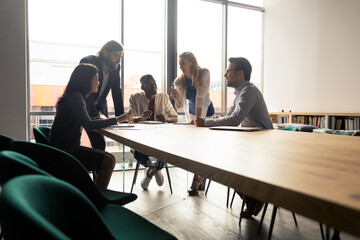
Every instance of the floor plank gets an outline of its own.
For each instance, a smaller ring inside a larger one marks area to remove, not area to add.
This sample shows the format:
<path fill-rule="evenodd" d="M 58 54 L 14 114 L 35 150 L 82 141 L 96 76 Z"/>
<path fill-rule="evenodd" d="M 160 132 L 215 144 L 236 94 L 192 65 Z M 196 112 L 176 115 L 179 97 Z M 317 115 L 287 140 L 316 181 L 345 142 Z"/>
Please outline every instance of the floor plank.
<path fill-rule="evenodd" d="M 166 171 L 162 170 L 165 180 L 163 186 L 158 187 L 154 179 L 150 182 L 149 190 L 145 191 L 141 189 L 140 184 L 144 171 L 139 169 L 136 185 L 133 192 L 138 195 L 138 199 L 130 204 L 126 205 L 127 208 L 137 213 L 180 239 L 267 239 L 269 227 L 273 206 L 269 204 L 260 235 L 257 232 L 262 212 L 257 216 L 251 219 L 243 219 L 240 227 L 239 224 L 239 218 L 241 203 L 241 198 L 236 194 L 232 208 L 226 206 L 227 187 L 212 181 L 207 196 L 202 191 L 197 197 L 188 197 L 187 190 L 191 183 L 193 174 L 176 167 L 169 168 L 172 184 L 173 194 L 171 194 L 167 180 Z M 321 239 L 319 223 L 297 214 L 298 227 L 295 226 L 291 212 L 285 209 L 279 208 L 277 214 L 272 239 L 293 239 L 297 240 L 310 239 Z M 123 190 L 123 171 L 115 171 L 112 177 L 109 187 L 111 189 L 121 191 Z M 134 171 L 125 171 L 125 191 L 130 191 Z M 341 239 L 352 240 L 360 239 L 345 233 L 341 233 Z M 233 192 L 231 189 L 230 200 Z"/>

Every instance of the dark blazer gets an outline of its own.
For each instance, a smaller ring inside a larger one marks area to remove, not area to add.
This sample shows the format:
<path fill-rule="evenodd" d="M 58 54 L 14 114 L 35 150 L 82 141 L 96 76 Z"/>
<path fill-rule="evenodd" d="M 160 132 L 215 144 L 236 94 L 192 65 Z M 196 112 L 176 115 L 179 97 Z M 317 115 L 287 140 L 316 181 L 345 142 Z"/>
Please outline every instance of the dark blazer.
<path fill-rule="evenodd" d="M 86 100 L 87 108 L 88 112 L 91 117 L 99 117 L 99 112 L 103 113 L 104 115 L 108 117 L 108 110 L 106 98 L 111 88 L 112 96 L 114 104 L 115 111 L 115 115 L 118 116 L 124 113 L 123 99 L 122 94 L 120 83 L 120 64 L 116 70 L 112 70 L 109 75 L 109 80 L 106 86 L 103 86 L 103 66 L 101 60 L 94 55 L 90 55 L 81 59 L 80 63 L 89 63 L 94 65 L 98 68 L 99 80 L 100 84 L 98 93 L 92 93 Z M 100 95 L 101 91 L 100 90 L 105 87 L 102 95 Z"/>

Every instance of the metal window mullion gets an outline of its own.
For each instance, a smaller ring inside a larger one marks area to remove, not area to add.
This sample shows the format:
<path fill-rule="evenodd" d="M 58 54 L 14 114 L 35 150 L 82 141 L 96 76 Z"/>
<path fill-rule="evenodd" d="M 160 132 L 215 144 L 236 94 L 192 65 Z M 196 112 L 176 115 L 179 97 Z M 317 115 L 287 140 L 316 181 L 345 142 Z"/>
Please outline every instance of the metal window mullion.
<path fill-rule="evenodd" d="M 222 24 L 222 30 L 223 28 L 222 35 L 223 43 L 222 56 L 223 54 L 222 68 L 221 72 L 222 76 L 220 76 L 222 80 L 222 100 L 222 113 L 226 114 L 227 112 L 227 90 L 225 78 L 224 76 L 227 63 L 227 52 L 228 26 L 228 6 L 227 4 L 223 4 Z"/>
<path fill-rule="evenodd" d="M 170 90 L 173 81 L 176 77 L 177 73 L 177 0 L 166 0 L 166 29 L 165 54 L 166 58 L 165 60 L 166 64 L 165 68 L 166 74 L 165 73 L 166 79 L 166 93 L 170 94 Z"/>
<path fill-rule="evenodd" d="M 25 100 L 26 98 L 26 116 L 25 114 L 26 120 L 26 125 L 25 129 L 27 129 L 25 137 L 26 141 L 30 141 L 31 132 L 30 125 L 31 127 L 30 114 L 30 77 L 29 70 L 30 72 L 29 49 L 29 26 L 28 15 L 29 17 L 28 10 L 28 2 L 27 0 L 24 2 L 25 6 L 25 39 L 26 69 L 25 73 L 26 73 L 25 79 L 26 89 L 25 93 L 26 95 Z"/>
<path fill-rule="evenodd" d="M 121 38 L 121 42 L 125 47 L 124 38 L 124 1 L 126 0 L 121 0 L 120 8 L 120 19 L 121 23 L 120 24 Z M 125 81 L 124 77 L 125 55 L 125 53 L 121 60 L 121 70 L 120 74 L 121 80 L 121 86 L 123 102 L 124 102 L 124 91 L 125 85 L 124 81 Z"/>

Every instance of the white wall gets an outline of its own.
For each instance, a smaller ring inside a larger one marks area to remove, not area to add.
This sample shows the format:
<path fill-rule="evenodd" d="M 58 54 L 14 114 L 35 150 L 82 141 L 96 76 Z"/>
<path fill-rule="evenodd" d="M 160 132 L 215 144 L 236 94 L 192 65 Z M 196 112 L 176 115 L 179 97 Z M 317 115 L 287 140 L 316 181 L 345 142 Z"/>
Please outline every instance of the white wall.
<path fill-rule="evenodd" d="M 360 113 L 360 0 L 265 0 L 264 70 L 264 94 L 269 111 L 291 110 L 295 112 L 325 112 Z"/>
<path fill-rule="evenodd" d="M 27 65 L 25 47 L 26 43 L 25 34 L 25 0 L 0 0 L 0 55 L 0 104 L 1 108 L 0 127 L 0 134 L 4 134 L 20 140 L 25 140 L 27 131 L 26 76 L 26 63 Z"/>

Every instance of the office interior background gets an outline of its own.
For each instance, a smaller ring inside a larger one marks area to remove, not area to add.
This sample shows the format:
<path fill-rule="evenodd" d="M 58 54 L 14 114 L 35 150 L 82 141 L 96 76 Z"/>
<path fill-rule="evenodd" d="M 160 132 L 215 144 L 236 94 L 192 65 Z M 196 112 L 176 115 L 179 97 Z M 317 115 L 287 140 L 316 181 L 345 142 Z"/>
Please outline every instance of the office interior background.
<path fill-rule="evenodd" d="M 140 90 L 138 81 L 141 75 L 151 73 L 157 80 L 159 91 L 168 92 L 174 79 L 180 74 L 177 63 L 179 54 L 184 51 L 194 52 L 201 66 L 209 69 L 211 73 L 211 98 L 215 105 L 218 114 L 224 114 L 231 105 L 233 97 L 233 89 L 226 89 L 223 75 L 226 68 L 227 58 L 241 56 L 248 58 L 253 66 L 252 80 L 263 93 L 270 112 L 290 111 L 307 112 L 359 113 L 360 65 L 360 0 L 238 0 L 234 1 L 218 0 L 124 0 L 90 1 L 0 0 L 0 51 L 2 57 L 0 61 L 0 97 L 2 116 L 0 120 L 1 133 L 17 139 L 30 140 L 33 125 L 51 125 L 56 100 L 66 84 L 72 71 L 83 56 L 95 54 L 106 41 L 113 39 L 124 44 L 125 54 L 122 63 L 122 83 L 126 108 L 128 95 Z"/>

